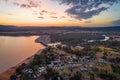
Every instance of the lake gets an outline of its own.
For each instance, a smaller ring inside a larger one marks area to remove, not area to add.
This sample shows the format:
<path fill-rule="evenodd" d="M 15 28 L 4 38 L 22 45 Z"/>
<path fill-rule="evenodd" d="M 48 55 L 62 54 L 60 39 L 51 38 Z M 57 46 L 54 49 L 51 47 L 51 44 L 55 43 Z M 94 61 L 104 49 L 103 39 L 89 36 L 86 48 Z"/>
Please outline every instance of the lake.
<path fill-rule="evenodd" d="M 9 68 L 14 66 L 21 62 L 27 58 L 33 55 L 39 50 L 44 48 L 44 46 L 39 43 L 35 43 L 35 39 L 39 37 L 39 36 L 22 37 L 17 37 L 5 36 L 0 36 L 0 73 L 1 73 L 6 70 L 9 69 Z"/>

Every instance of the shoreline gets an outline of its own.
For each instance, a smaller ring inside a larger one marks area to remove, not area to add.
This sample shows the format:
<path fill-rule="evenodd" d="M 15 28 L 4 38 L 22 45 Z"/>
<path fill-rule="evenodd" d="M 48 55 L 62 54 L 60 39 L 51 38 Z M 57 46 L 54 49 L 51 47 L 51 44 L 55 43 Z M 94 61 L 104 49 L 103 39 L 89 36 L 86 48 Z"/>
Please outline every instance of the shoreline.
<path fill-rule="evenodd" d="M 12 67 L 11 67 L 5 71 L 1 73 L 0 74 L 0 80 L 9 80 L 9 77 L 13 74 L 14 74 L 17 68 L 24 63 L 26 63 L 26 64 L 30 62 L 34 57 L 34 55 L 39 54 L 43 51 L 44 47 L 43 49 L 38 50 L 35 54 L 27 58 L 21 62 L 16 65 Z"/>

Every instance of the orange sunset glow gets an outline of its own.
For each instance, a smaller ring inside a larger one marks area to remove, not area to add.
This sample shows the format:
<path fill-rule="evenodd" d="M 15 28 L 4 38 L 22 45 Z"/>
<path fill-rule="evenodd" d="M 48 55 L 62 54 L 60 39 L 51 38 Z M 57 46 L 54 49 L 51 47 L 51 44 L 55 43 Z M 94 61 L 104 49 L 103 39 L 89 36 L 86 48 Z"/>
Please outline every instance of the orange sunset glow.
<path fill-rule="evenodd" d="M 107 10 L 100 11 L 94 15 L 91 10 L 91 13 L 89 15 L 85 16 L 84 14 L 88 14 L 85 12 L 78 12 L 78 14 L 71 14 L 74 12 L 70 12 L 67 10 L 73 9 L 70 7 L 74 7 L 74 3 L 73 6 L 66 4 L 60 4 L 61 2 L 57 0 L 23 0 L 1 0 L 0 3 L 0 24 L 2 25 L 6 25 L 23 26 L 89 26 L 102 26 L 117 25 L 113 23 L 115 22 L 113 21 L 118 21 L 120 18 L 119 14 L 120 12 L 118 6 L 120 6 L 120 5 L 118 2 L 117 4 L 115 3 L 111 6 L 108 4 L 105 5 L 108 7 L 109 7 L 109 9 L 105 8 Z M 99 8 L 97 9 L 102 9 L 103 8 Z M 96 13 L 97 11 L 96 9 Z M 81 9 L 82 11 L 82 8 Z M 118 12 L 115 12 L 116 11 Z"/>

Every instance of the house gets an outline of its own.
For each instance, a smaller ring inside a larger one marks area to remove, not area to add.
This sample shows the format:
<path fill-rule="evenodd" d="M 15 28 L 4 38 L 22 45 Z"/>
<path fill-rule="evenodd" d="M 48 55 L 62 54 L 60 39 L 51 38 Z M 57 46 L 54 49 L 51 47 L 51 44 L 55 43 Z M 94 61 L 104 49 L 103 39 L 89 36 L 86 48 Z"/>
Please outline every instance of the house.
<path fill-rule="evenodd" d="M 103 60 L 105 59 L 100 58 L 99 57 L 98 62 L 103 63 L 107 63 L 107 61 Z"/>

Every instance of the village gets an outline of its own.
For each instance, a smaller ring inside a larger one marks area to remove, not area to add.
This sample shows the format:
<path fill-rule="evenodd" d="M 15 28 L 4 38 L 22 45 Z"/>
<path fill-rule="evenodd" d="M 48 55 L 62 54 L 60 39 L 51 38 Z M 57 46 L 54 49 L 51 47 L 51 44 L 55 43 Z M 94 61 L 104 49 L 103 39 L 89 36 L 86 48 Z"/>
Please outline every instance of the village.
<path fill-rule="evenodd" d="M 33 60 L 30 63 L 21 65 L 17 70 L 16 68 L 16 73 L 11 76 L 11 78 L 17 78 L 14 80 L 104 80 L 108 79 L 109 80 L 114 80 L 111 78 L 115 78 L 115 80 L 119 80 L 120 78 L 119 76 L 116 76 L 112 75 L 116 66 L 113 65 L 116 64 L 120 64 L 120 56 L 119 52 L 115 52 L 115 51 L 109 48 L 94 46 L 88 48 L 79 46 L 74 47 L 70 47 L 66 45 L 57 45 L 53 47 L 50 47 L 52 46 L 47 47 L 42 51 L 34 56 Z M 120 71 L 118 66 L 118 71 L 117 73 L 115 69 L 115 74 L 119 75 Z"/>

